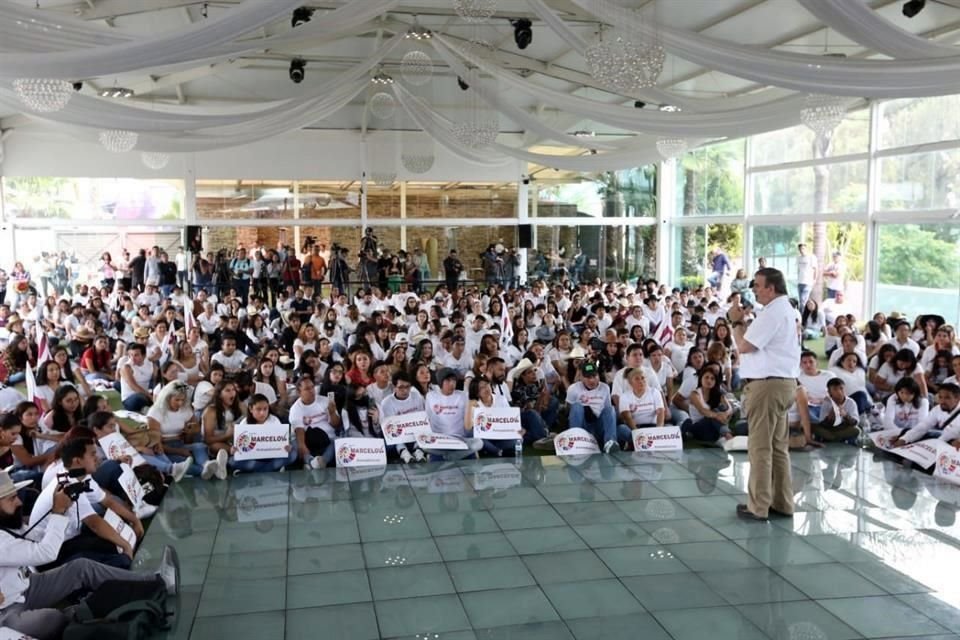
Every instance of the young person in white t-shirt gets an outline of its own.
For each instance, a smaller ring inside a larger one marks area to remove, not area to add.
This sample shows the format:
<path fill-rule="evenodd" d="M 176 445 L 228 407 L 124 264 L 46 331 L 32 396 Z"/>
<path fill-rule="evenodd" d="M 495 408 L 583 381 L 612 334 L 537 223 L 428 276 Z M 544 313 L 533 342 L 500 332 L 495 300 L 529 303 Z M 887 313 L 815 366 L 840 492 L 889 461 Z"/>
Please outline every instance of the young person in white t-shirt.
<path fill-rule="evenodd" d="M 291 426 L 295 431 L 298 452 L 304 464 L 313 469 L 323 468 L 333 463 L 335 454 L 334 442 L 337 436 L 337 430 L 341 424 L 335 401 L 331 401 L 332 392 L 327 396 L 318 396 L 313 379 L 308 376 L 302 376 L 297 383 L 299 398 L 291 408 L 289 418 Z"/>
<path fill-rule="evenodd" d="M 425 410 L 424 398 L 414 386 L 409 374 L 404 371 L 399 371 L 392 376 L 392 392 L 381 401 L 379 406 L 382 421 L 395 416 L 419 412 Z M 413 461 L 426 462 L 426 455 L 415 443 L 395 444 L 395 448 L 403 463 L 409 463 Z"/>
<path fill-rule="evenodd" d="M 639 369 L 633 369 L 626 375 L 630 389 L 619 397 L 618 412 L 620 423 L 630 430 L 652 427 L 662 427 L 665 423 L 665 412 L 662 393 L 658 390 L 649 386 L 643 371 Z"/>
<path fill-rule="evenodd" d="M 236 448 L 231 444 L 229 465 L 235 475 L 242 473 L 281 471 L 287 466 L 295 463 L 299 455 L 297 448 L 289 443 L 286 447 L 287 456 L 270 459 L 248 460 L 238 461 L 234 459 Z M 274 427 L 283 425 L 279 419 L 270 413 L 271 403 L 267 397 L 256 392 L 250 398 L 247 405 L 248 409 L 246 415 L 236 426 L 260 425 Z"/>
<path fill-rule="evenodd" d="M 588 361 L 581 366 L 581 380 L 568 387 L 566 400 L 570 407 L 569 424 L 570 428 L 582 428 L 592 433 L 606 454 L 621 450 L 618 441 L 616 418 L 609 387 L 599 379 L 599 370 L 596 364 Z"/>
<path fill-rule="evenodd" d="M 436 379 L 440 389 L 429 391 L 425 399 L 427 417 L 434 433 L 457 437 L 465 441 L 467 445 L 467 450 L 446 450 L 423 448 L 430 456 L 431 461 L 458 459 L 472 455 L 483 448 L 483 442 L 478 438 L 472 437 L 472 427 L 469 431 L 465 429 L 464 418 L 468 399 L 466 393 L 456 389 L 457 379 L 457 372 L 449 367 L 439 371 Z"/>

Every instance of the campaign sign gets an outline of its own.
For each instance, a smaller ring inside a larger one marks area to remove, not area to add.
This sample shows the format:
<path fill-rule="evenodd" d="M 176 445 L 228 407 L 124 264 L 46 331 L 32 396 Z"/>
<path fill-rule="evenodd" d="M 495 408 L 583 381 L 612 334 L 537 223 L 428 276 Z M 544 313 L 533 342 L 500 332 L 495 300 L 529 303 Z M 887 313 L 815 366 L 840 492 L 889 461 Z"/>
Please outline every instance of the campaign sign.
<path fill-rule="evenodd" d="M 416 441 L 419 447 L 425 450 L 467 450 L 469 445 L 462 439 L 457 437 L 443 434 L 431 433 L 418 435 Z"/>
<path fill-rule="evenodd" d="M 135 512 L 143 503 L 144 490 L 131 466 L 125 463 L 120 465 L 122 472 L 118 480 L 119 483 L 130 500 Z"/>
<path fill-rule="evenodd" d="M 472 477 L 472 483 L 475 490 L 502 490 L 521 485 L 522 479 L 522 474 L 515 464 L 509 463 L 500 463 L 496 464 L 486 465 L 477 470 Z"/>
<path fill-rule="evenodd" d="M 384 439 L 388 445 L 403 444 L 416 442 L 417 436 L 423 434 L 428 434 L 432 431 L 425 412 L 421 411 L 386 418 L 382 420 L 382 428 Z"/>
<path fill-rule="evenodd" d="M 380 466 L 366 466 L 346 468 L 347 467 L 337 467 L 335 475 L 336 481 L 342 483 L 366 481 L 382 477 L 386 473 L 387 465 Z"/>
<path fill-rule="evenodd" d="M 937 477 L 952 483 L 960 484 L 960 452 L 952 446 L 942 441 L 937 441 L 938 453 L 934 470 L 933 475 Z"/>
<path fill-rule="evenodd" d="M 467 490 L 466 477 L 459 467 L 455 467 L 432 472 L 429 475 L 429 483 L 427 487 L 428 493 L 459 493 Z"/>
<path fill-rule="evenodd" d="M 928 469 L 936 463 L 940 452 L 937 441 L 931 440 L 926 440 L 913 443 L 905 446 L 892 449 L 891 452 L 896 454 L 919 465 L 924 469 Z"/>
<path fill-rule="evenodd" d="M 585 430 L 580 428 L 570 428 L 556 436 L 554 440 L 556 454 L 559 456 L 579 456 L 599 453 L 600 449 L 594 436 Z"/>
<path fill-rule="evenodd" d="M 517 440 L 522 438 L 520 414 L 520 409 L 516 407 L 492 407 L 477 409 L 474 418 L 474 436 L 486 440 Z"/>
<path fill-rule="evenodd" d="M 869 433 L 869 436 L 874 445 L 879 449 L 890 450 L 893 448 L 893 444 L 899 437 L 902 432 L 903 431 L 898 428 Z"/>
<path fill-rule="evenodd" d="M 146 464 L 146 461 L 133 446 L 129 443 L 123 435 L 118 433 L 111 433 L 99 439 L 99 443 L 107 458 L 111 460 L 118 461 L 127 456 L 132 459 L 132 466 L 138 466 L 141 464 Z"/>
<path fill-rule="evenodd" d="M 120 535 L 120 537 L 130 544 L 131 548 L 135 548 L 137 543 L 136 535 L 132 528 L 128 525 L 112 510 L 108 509 L 104 516 L 104 521 Z"/>
<path fill-rule="evenodd" d="M 290 444 L 290 430 L 289 425 L 250 425 L 241 423 L 234 426 L 234 444 L 235 452 L 234 456 L 237 461 L 266 459 L 287 458 Z"/>
<path fill-rule="evenodd" d="M 265 477 L 252 479 L 249 483 L 244 483 L 234 490 L 238 522 L 260 522 L 270 520 L 284 520 L 288 519 L 289 486 L 287 482 L 275 481 L 271 474 L 257 474 Z M 322 489 L 325 487 L 317 487 L 314 489 Z"/>
<path fill-rule="evenodd" d="M 383 439 L 377 438 L 338 438 L 335 442 L 335 458 L 337 467 L 347 467 L 386 466 L 386 445 Z"/>
<path fill-rule="evenodd" d="M 683 446 L 682 436 L 679 427 L 672 426 L 635 429 L 632 433 L 634 448 L 635 452 L 649 452 L 682 450 Z"/>

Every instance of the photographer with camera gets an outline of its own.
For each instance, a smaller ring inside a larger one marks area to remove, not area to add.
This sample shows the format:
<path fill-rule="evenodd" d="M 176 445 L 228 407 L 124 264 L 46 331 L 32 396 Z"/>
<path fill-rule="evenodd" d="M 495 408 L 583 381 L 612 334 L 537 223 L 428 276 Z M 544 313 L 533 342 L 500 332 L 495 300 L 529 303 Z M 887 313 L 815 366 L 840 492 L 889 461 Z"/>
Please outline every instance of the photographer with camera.
<path fill-rule="evenodd" d="M 70 607 L 62 610 L 55 607 L 77 591 L 91 591 L 112 580 L 147 582 L 162 579 L 169 594 L 178 592 L 179 568 L 176 553 L 170 546 L 164 549 L 159 569 L 154 573 L 137 573 L 104 565 L 88 559 L 73 560 L 56 569 L 39 572 L 32 568 L 52 563 L 59 556 L 70 519 L 69 514 L 75 503 L 63 486 L 53 482 L 52 501 L 44 521 L 43 531 L 24 530 L 21 502 L 17 492 L 30 482 L 14 483 L 6 472 L 0 471 L 0 595 L 0 625 L 39 640 L 52 640 L 60 637 L 64 628 L 73 618 Z"/>
<path fill-rule="evenodd" d="M 90 476 L 98 468 L 97 449 L 94 439 L 82 437 L 66 441 L 62 444 L 60 456 L 65 472 L 57 474 L 57 481 L 49 483 L 40 494 L 31 513 L 30 524 L 42 529 L 50 524 L 44 520 L 55 505 L 55 496 L 60 490 L 75 499 L 68 510 L 63 543 L 51 564 L 58 565 L 76 558 L 86 558 L 124 569 L 129 568 L 133 553 L 133 547 L 92 508 L 91 502 L 101 504 L 104 508 L 112 510 L 131 526 L 139 540 L 143 535 L 143 527 L 138 517 L 119 499 L 105 492 Z"/>
<path fill-rule="evenodd" d="M 333 244 L 331 248 L 331 255 L 329 268 L 330 281 L 333 289 L 339 293 L 346 294 L 349 298 L 348 282 L 349 274 L 351 270 L 346 259 L 346 250 L 337 244 Z"/>

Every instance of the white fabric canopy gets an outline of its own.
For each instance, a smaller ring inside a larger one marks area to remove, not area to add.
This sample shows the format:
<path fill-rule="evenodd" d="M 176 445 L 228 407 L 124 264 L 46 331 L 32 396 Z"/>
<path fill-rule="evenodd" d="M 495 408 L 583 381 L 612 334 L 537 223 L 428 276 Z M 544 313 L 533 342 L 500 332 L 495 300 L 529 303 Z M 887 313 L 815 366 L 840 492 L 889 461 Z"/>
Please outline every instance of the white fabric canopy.
<path fill-rule="evenodd" d="M 0 51 L 21 52 L 36 52 L 66 50 L 87 47 L 118 44 L 131 41 L 133 38 L 117 30 L 108 29 L 67 15 L 39 12 L 32 8 L 6 0 L 0 0 Z"/>
<path fill-rule="evenodd" d="M 657 37 L 668 51 L 682 58 L 711 69 L 764 84 L 779 86 L 805 92 L 845 96 L 892 98 L 930 96 L 960 93 L 960 54 L 944 57 L 904 60 L 852 60 L 790 53 L 737 44 L 686 30 L 651 24 L 647 21 L 641 21 L 635 13 L 601 0 L 570 0 L 575 4 L 605 22 L 626 26 L 650 37 Z"/>
<path fill-rule="evenodd" d="M 880 15 L 862 0 L 797 0 L 803 7 L 831 28 L 864 46 L 895 58 L 913 59 L 956 56 L 959 52 L 953 47 L 939 44 L 918 36 L 897 26 Z"/>

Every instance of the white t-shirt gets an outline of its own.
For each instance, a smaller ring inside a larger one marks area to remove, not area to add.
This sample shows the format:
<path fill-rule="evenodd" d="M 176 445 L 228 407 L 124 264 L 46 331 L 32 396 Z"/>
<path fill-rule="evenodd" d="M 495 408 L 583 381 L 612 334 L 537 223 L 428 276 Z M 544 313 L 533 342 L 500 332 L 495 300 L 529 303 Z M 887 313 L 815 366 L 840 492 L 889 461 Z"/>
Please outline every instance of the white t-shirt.
<path fill-rule="evenodd" d="M 687 359 L 690 351 L 693 346 L 692 344 L 688 342 L 681 346 L 673 342 L 671 342 L 669 346 L 671 363 L 676 371 L 681 371 L 685 368 Z"/>
<path fill-rule="evenodd" d="M 269 404 L 273 404 L 277 402 L 277 396 L 275 391 L 269 384 L 258 381 L 255 381 L 255 393 L 264 395 L 267 399 Z"/>
<path fill-rule="evenodd" d="M 626 378 L 626 373 L 631 367 L 625 367 L 617 371 L 611 384 L 611 395 L 619 397 L 627 393 L 631 390 L 628 380 Z M 648 388 L 659 389 L 660 385 L 657 374 L 650 369 L 645 363 L 641 368 L 647 383 Z"/>
<path fill-rule="evenodd" d="M 819 370 L 816 375 L 808 375 L 802 372 L 797 379 L 806 391 L 809 405 L 820 407 L 827 395 L 827 384 L 835 375 L 830 372 Z M 853 393 L 848 388 L 847 393 Z"/>
<path fill-rule="evenodd" d="M 818 262 L 817 257 L 812 254 L 802 255 L 797 257 L 797 262 L 798 284 L 812 285 L 814 281 L 814 277 Z"/>
<path fill-rule="evenodd" d="M 636 425 L 657 424 L 657 410 L 663 408 L 663 401 L 662 394 L 648 386 L 643 395 L 639 397 L 631 390 L 619 397 L 618 415 L 624 412 L 631 414 Z"/>
<path fill-rule="evenodd" d="M 387 418 L 399 415 L 403 415 L 420 411 L 424 411 L 425 405 L 423 396 L 415 389 L 411 389 L 410 393 L 406 399 L 402 400 L 397 399 L 394 393 L 389 394 L 381 401 L 380 406 L 381 420 Z"/>
<path fill-rule="evenodd" d="M 90 503 L 98 503 L 104 500 L 106 495 L 91 477 L 90 486 L 93 491 L 89 493 L 82 493 L 77 501 L 73 502 L 64 515 L 67 519 L 67 524 L 65 530 L 64 540 L 69 540 L 78 536 L 81 532 L 83 520 L 92 515 L 97 515 Z M 32 510 L 29 525 L 33 525 L 49 512 L 53 505 L 53 496 L 59 484 L 54 481 L 50 481 L 41 492 L 36 501 Z M 41 523 L 37 528 L 42 531 L 45 525 Z M 64 469 L 61 464 L 60 471 Z"/>
<path fill-rule="evenodd" d="M 147 417 L 155 420 L 160 424 L 161 430 L 161 437 L 165 439 L 171 439 L 179 437 L 182 433 L 186 424 L 195 416 L 188 405 L 184 404 L 181 409 L 175 412 L 165 409 L 160 404 L 153 404 L 147 413 Z"/>
<path fill-rule="evenodd" d="M 839 367 L 833 367 L 829 370 L 832 376 L 841 379 L 844 383 L 844 388 L 845 392 L 848 396 L 860 391 L 866 392 L 866 374 L 864 370 L 858 368 L 851 372 Z"/>
<path fill-rule="evenodd" d="M 590 407 L 594 414 L 599 415 L 605 407 L 612 406 L 610 388 L 606 383 L 600 382 L 596 388 L 591 390 L 586 388 L 583 382 L 578 382 L 568 387 L 566 401 L 569 404 L 580 404 L 586 407 Z"/>
<path fill-rule="evenodd" d="M 141 366 L 134 365 L 132 361 L 125 358 L 126 362 L 122 363 L 119 368 L 122 370 L 124 366 L 129 365 L 132 371 L 132 376 L 137 385 L 145 390 L 149 390 L 151 385 L 154 369 L 154 364 L 146 359 Z M 127 383 L 125 376 L 121 375 L 121 401 L 138 393 Z"/>
<path fill-rule="evenodd" d="M 231 372 L 237 371 L 241 369 L 246 358 L 246 354 L 236 349 L 231 355 L 227 355 L 220 350 L 211 357 L 211 362 L 218 362 L 223 366 L 226 371 Z"/>
<path fill-rule="evenodd" d="M 455 390 L 451 395 L 444 395 L 440 390 L 428 392 L 426 399 L 426 412 L 433 432 L 437 433 L 460 436 L 465 435 L 464 428 L 464 417 L 467 401 L 467 393 Z"/>
<path fill-rule="evenodd" d="M 888 399 L 886 404 L 883 423 L 885 429 L 892 429 L 896 428 L 905 429 L 911 429 L 927 416 L 929 412 L 929 403 L 927 398 L 921 398 L 919 402 L 920 406 L 916 408 L 913 403 L 900 403 L 896 394 L 892 394 Z"/>
<path fill-rule="evenodd" d="M 899 350 L 906 349 L 911 350 L 915 356 L 920 356 L 920 348 L 918 343 L 913 339 L 908 337 L 905 343 L 901 344 L 895 336 L 887 342 L 893 345 Z"/>
<path fill-rule="evenodd" d="M 315 401 L 310 404 L 304 404 L 302 399 L 298 399 L 290 409 L 289 420 L 291 427 L 305 429 L 322 428 L 332 441 L 336 437 L 335 430 L 329 419 L 329 397 L 317 394 Z"/>

